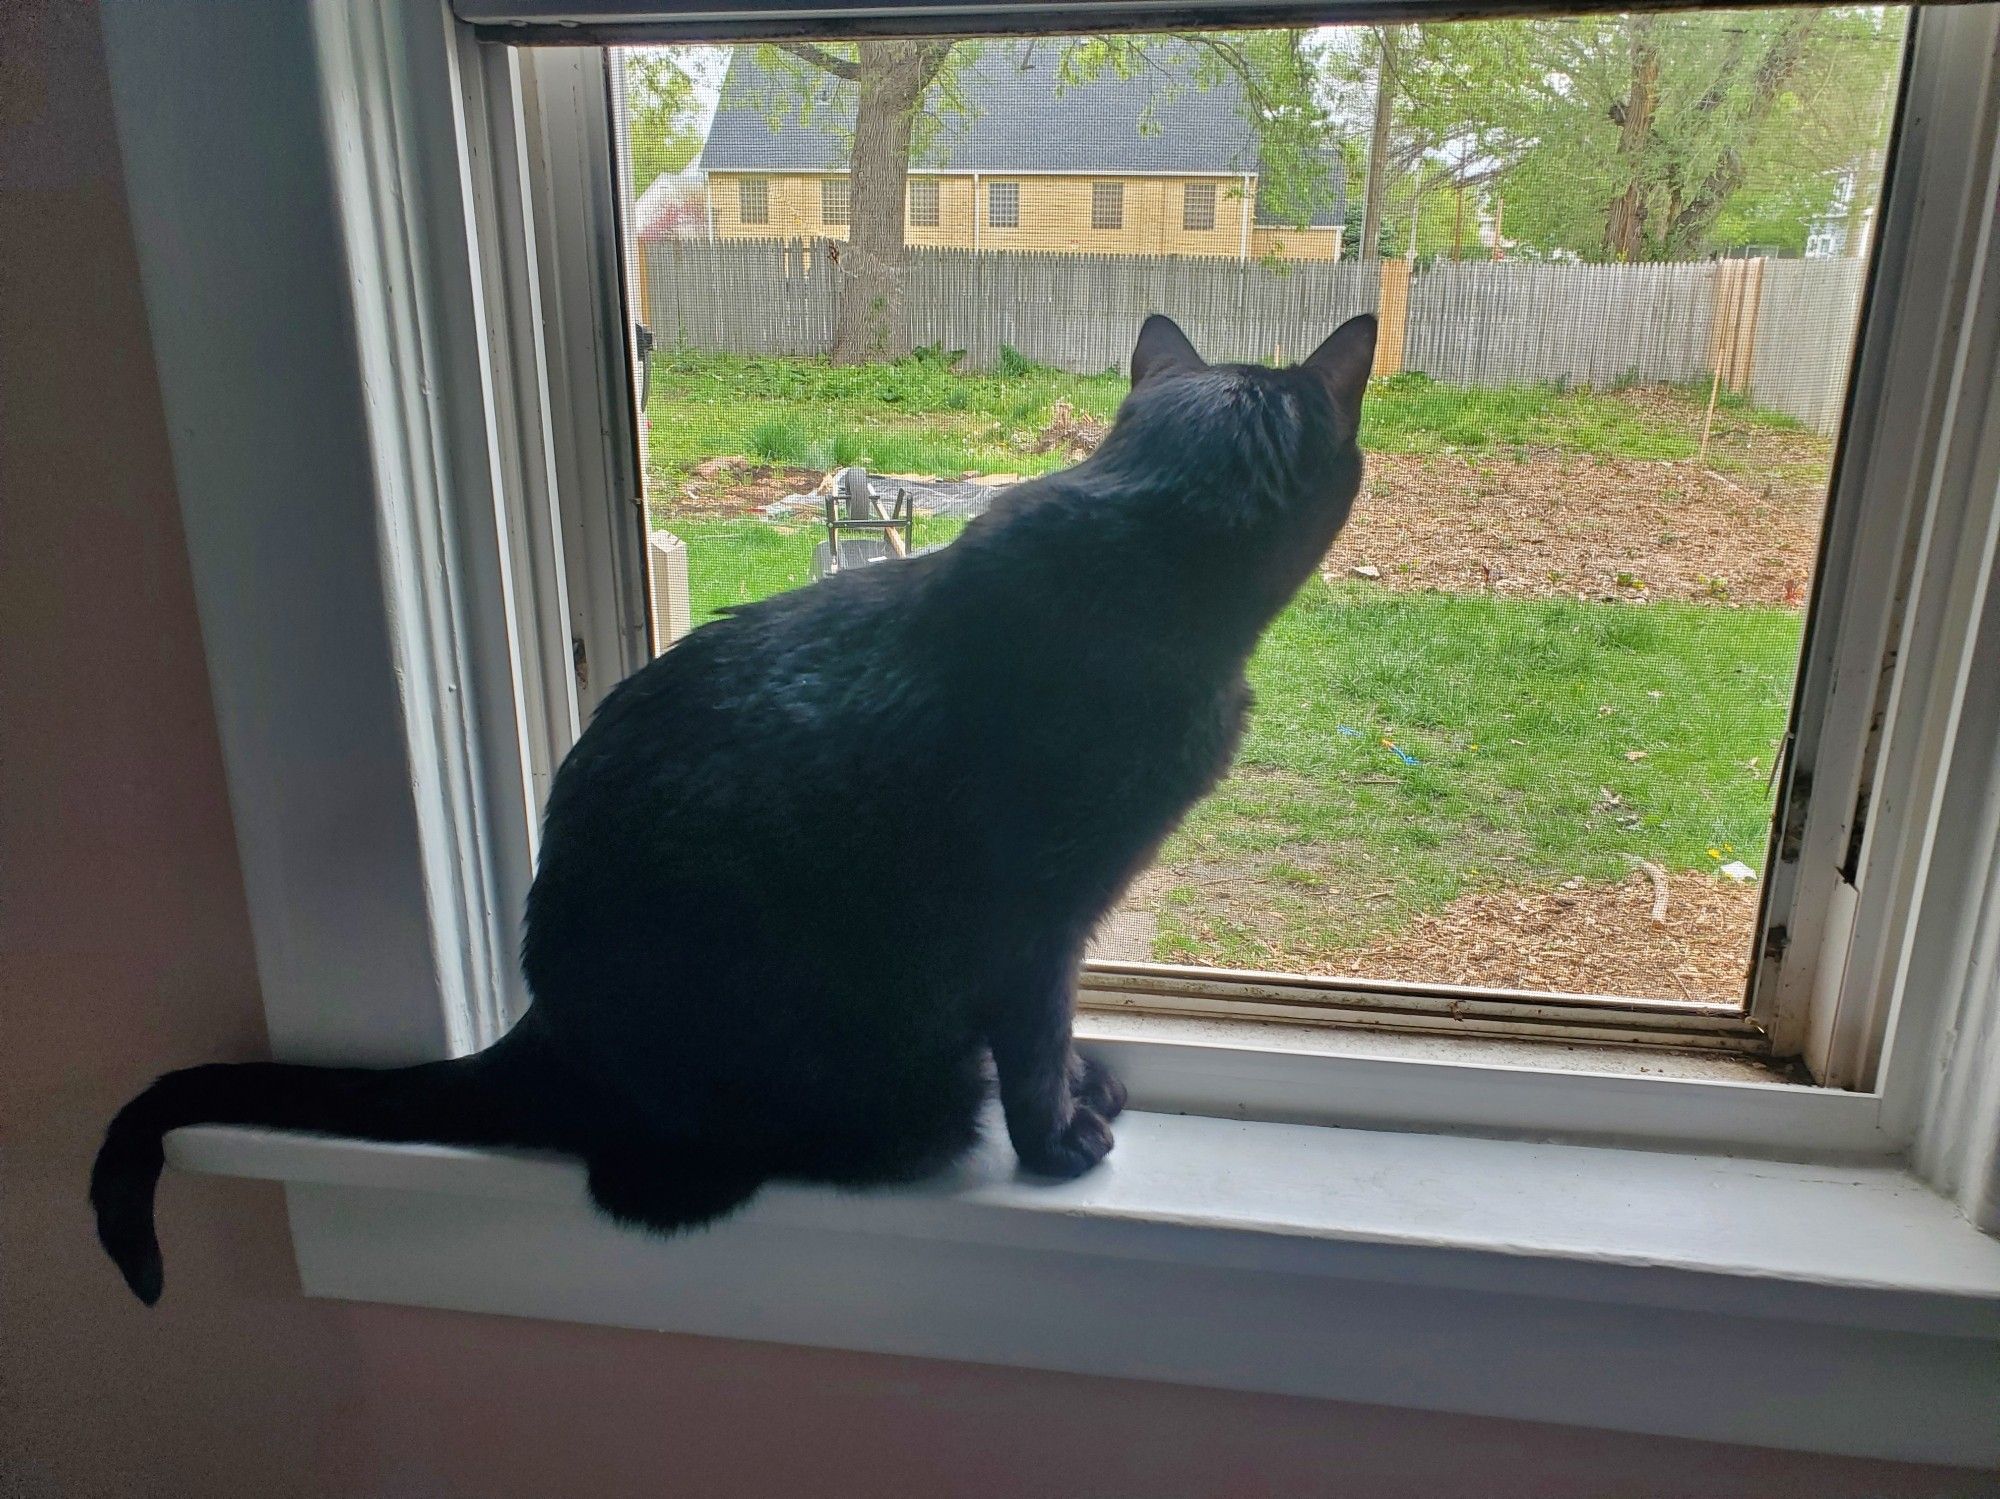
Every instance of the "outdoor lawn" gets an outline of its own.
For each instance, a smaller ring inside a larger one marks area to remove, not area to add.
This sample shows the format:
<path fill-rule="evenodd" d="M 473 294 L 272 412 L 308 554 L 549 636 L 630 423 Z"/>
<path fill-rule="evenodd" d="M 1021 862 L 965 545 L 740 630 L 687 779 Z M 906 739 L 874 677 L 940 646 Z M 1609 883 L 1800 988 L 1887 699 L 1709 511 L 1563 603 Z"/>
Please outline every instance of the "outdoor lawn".
<path fill-rule="evenodd" d="M 1697 462 L 1706 389 L 1463 391 L 1407 375 L 1376 383 L 1365 416 L 1371 479 L 1322 575 L 1275 624 L 1252 666 L 1259 701 L 1237 770 L 1170 843 L 1106 939 L 1104 955 L 1311 972 L 1733 1000 L 1740 997 L 1757 893 L 1716 873 L 1733 860 L 1762 871 L 1773 754 L 1784 730 L 1824 487 L 1829 445 L 1786 420 L 1725 402 L 1705 462 Z M 856 462 L 876 473 L 1023 476 L 1064 464 L 1088 450 L 1125 390 L 1117 375 L 1080 378 L 1017 362 L 991 374 L 960 374 L 939 357 L 840 369 L 821 361 L 678 354 L 655 364 L 649 413 L 654 521 L 687 541 L 695 618 L 808 581 L 817 524 L 765 520 L 759 506 L 816 485 L 827 469 Z M 963 521 L 923 517 L 918 544 L 950 540 Z M 1670 896 L 1666 927 L 1649 923 L 1659 878 Z"/>

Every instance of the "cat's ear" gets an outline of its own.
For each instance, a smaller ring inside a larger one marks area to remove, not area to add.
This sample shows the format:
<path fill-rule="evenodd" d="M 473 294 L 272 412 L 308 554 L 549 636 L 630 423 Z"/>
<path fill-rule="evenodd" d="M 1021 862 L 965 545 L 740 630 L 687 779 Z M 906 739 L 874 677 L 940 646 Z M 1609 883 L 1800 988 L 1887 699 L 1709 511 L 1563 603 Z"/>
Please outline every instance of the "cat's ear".
<path fill-rule="evenodd" d="M 1206 369 L 1207 365 L 1181 330 L 1170 318 L 1156 313 L 1148 317 L 1143 325 L 1134 349 L 1131 365 L 1131 380 L 1134 387 L 1155 376 L 1172 371 L 1188 371 Z"/>
<path fill-rule="evenodd" d="M 1372 314 L 1363 314 L 1346 322 L 1325 340 L 1301 365 L 1317 373 L 1332 394 L 1337 411 L 1350 430 L 1358 426 L 1362 400 L 1373 363 L 1377 334 L 1377 318 Z"/>

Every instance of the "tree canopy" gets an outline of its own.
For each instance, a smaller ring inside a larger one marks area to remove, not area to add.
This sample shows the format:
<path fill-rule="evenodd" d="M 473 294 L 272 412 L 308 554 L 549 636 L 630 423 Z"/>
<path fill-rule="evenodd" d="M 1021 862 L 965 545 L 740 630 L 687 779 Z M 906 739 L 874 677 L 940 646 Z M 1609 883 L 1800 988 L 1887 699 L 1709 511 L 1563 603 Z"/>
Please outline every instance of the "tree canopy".
<path fill-rule="evenodd" d="M 1902 40 L 1902 12 L 1879 7 L 1841 7 L 1826 10 L 1722 11 L 1364 28 L 1340 34 L 1325 55 L 1350 139 L 1370 142 L 1360 172 L 1376 181 L 1363 203 L 1381 203 L 1379 233 L 1406 249 L 1411 195 L 1420 173 L 1428 196 L 1471 192 L 1482 206 L 1505 202 L 1505 238 L 1522 253 L 1613 260 L 1677 260 L 1753 246 L 1798 253 L 1813 222 L 1833 209 L 1847 181 L 1857 205 L 1873 194 Z M 1416 215 L 1419 254 L 1442 253 L 1436 223 L 1454 214 L 1428 197 Z M 1400 189 L 1402 213 L 1389 206 Z"/>
<path fill-rule="evenodd" d="M 701 146 L 699 92 L 701 59 L 692 48 L 660 47 L 629 50 L 623 57 L 630 193 L 635 202 L 660 175 L 681 171 L 691 162 Z"/>

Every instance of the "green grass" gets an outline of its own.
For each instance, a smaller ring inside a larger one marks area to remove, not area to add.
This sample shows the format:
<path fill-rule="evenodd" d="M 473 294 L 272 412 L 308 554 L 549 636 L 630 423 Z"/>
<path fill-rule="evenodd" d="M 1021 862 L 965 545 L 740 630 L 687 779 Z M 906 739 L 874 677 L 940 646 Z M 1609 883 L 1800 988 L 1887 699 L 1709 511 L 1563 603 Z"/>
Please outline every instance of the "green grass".
<path fill-rule="evenodd" d="M 1239 768 L 1168 845 L 1156 956 L 1280 968 L 1328 958 L 1481 886 L 1617 880 L 1641 857 L 1675 869 L 1710 869 L 1732 857 L 1760 865 L 1769 812 L 1766 778 L 1789 704 L 1801 620 L 1792 612 L 1656 603 L 1641 606 L 1406 593 L 1314 582 L 1271 629 L 1252 666 L 1259 699 Z M 876 366 L 681 353 L 656 363 L 650 412 L 652 469 L 669 481 L 708 456 L 733 455 L 821 470 L 857 463 L 881 473 L 1040 472 L 1066 460 L 1032 451 L 1056 400 L 1107 421 L 1126 391 L 1122 376 L 1076 377 L 1013 360 L 1007 374 L 962 372 L 934 354 Z M 1366 410 L 1363 444 L 1373 453 L 1481 452 L 1500 459 L 1552 448 L 1566 454 L 1668 460 L 1694 457 L 1708 389 L 1621 394 L 1544 386 L 1462 391 L 1410 373 L 1374 383 Z M 676 516 L 662 517 L 689 545 L 694 619 L 807 582 L 819 525 Z M 1725 393 L 1720 405 L 1732 424 L 1795 428 Z M 961 522 L 920 520 L 918 544 L 949 540 Z"/>
<path fill-rule="evenodd" d="M 1065 464 L 1063 455 L 1031 452 L 1057 398 L 1097 420 L 1109 421 L 1127 387 L 1120 376 L 1077 377 L 1037 366 L 1017 366 L 1018 374 L 960 373 L 942 357 L 921 355 L 886 365 L 836 366 L 822 359 L 779 359 L 680 352 L 655 359 L 650 400 L 650 465 L 655 477 L 670 481 L 706 458 L 735 454 L 771 463 L 823 469 L 855 463 L 885 473 L 1041 472 Z"/>
<path fill-rule="evenodd" d="M 810 521 L 780 524 L 748 519 L 681 518 L 671 522 L 671 529 L 688 547 L 692 621 L 697 626 L 711 621 L 726 607 L 758 600 L 811 581 L 811 558 L 815 545 L 825 538 L 824 526 Z M 950 541 L 964 526 L 963 520 L 940 517 L 918 517 L 913 537 L 919 547 Z"/>
<path fill-rule="evenodd" d="M 1058 398 L 1097 420 L 1109 421 L 1128 386 L 1115 371 L 1085 378 L 1015 360 L 1011 374 L 960 371 L 945 358 L 922 354 L 886 365 L 836 366 L 822 359 L 745 357 L 678 352 L 658 357 L 652 376 L 650 462 L 654 476 L 669 483 L 704 459 L 725 454 L 820 470 L 857 463 L 884 473 L 1042 472 L 1067 462 L 1061 454 L 1032 452 Z M 1673 460 L 1695 456 L 1706 390 L 1682 390 L 1666 403 L 1636 404 L 1614 392 L 1527 385 L 1487 390 L 1445 387 L 1420 374 L 1407 373 L 1375 382 L 1368 396 L 1363 441 L 1371 452 L 1417 454 L 1464 450 L 1504 453 L 1553 448 L 1584 455 Z M 1736 395 L 1720 403 L 1734 421 L 1781 428 L 1796 427 L 1787 417 L 1750 408 Z"/>
<path fill-rule="evenodd" d="M 1372 452 L 1423 454 L 1448 450 L 1520 450 L 1555 447 L 1582 454 L 1649 459 L 1677 459 L 1693 456 L 1698 445 L 1698 425 L 1691 435 L 1684 422 L 1663 421 L 1612 393 L 1541 385 L 1478 389 L 1443 386 L 1421 374 L 1407 373 L 1372 382 L 1364 412 L 1363 443 Z"/>
<path fill-rule="evenodd" d="M 1675 869 L 1710 869 L 1732 857 L 1760 865 L 1770 810 L 1766 776 L 1786 720 L 1801 623 L 1795 612 L 1658 603 L 1642 606 L 1405 593 L 1315 582 L 1273 625 L 1251 666 L 1258 701 L 1237 769 L 1163 851 L 1176 881 L 1164 897 L 1157 956 L 1247 965 L 1329 957 L 1482 885 L 1617 880 L 1641 857 Z M 689 546 L 694 619 L 807 582 L 818 526 L 693 519 L 674 526 Z M 920 520 L 919 544 L 950 540 L 961 521 Z"/>
<path fill-rule="evenodd" d="M 1268 965 L 1274 952 L 1312 959 L 1355 945 L 1478 886 L 1623 878 L 1640 857 L 1677 869 L 1711 869 L 1733 857 L 1761 865 L 1770 805 L 1766 776 L 1787 715 L 1801 622 L 1794 612 L 1657 604 L 1644 607 L 1417 594 L 1315 584 L 1276 622 L 1251 666 L 1259 699 L 1238 768 L 1167 846 L 1163 861 L 1188 878 L 1167 893 L 1159 956 Z M 1198 877 L 1215 868 L 1250 871 L 1250 891 L 1233 890 Z"/>

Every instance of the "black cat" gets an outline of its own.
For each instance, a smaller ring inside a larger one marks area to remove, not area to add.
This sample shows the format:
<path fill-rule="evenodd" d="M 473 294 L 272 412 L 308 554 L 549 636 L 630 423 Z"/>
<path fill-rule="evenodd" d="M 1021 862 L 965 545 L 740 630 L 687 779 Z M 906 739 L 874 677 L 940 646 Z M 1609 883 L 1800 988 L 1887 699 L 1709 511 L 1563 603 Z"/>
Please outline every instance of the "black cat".
<path fill-rule="evenodd" d="M 945 550 L 851 572 L 730 612 L 637 673 L 607 698 L 555 778 L 528 912 L 523 961 L 534 1004 L 507 1038 L 473 1057 L 392 1070 L 265 1064 L 203 1066 L 164 1075 L 110 1125 L 90 1182 L 101 1241 L 141 1300 L 155 1302 L 163 1284 L 152 1210 L 166 1130 L 200 1121 L 272 1126 L 388 1140 L 551 1148 L 583 1159 L 594 1200 L 617 1219 L 663 1231 L 703 1223 L 738 1207 L 773 1177 L 861 1185 L 914 1178 L 941 1168 L 974 1144 L 992 1057 L 1010 1139 L 1027 1171 L 1066 1179 L 1108 1153 L 1124 1088 L 1071 1047 L 1073 989 L 1087 937 L 1184 814 L 1227 770 L 1251 699 L 1243 669 L 1262 631 L 1314 571 L 1346 519 L 1363 471 L 1355 436 L 1376 336 L 1373 317 L 1354 318 L 1292 370 L 1206 365 L 1171 320 L 1146 322 L 1132 356 L 1133 387 L 1101 448 L 1080 466 L 1017 486 Z"/>

